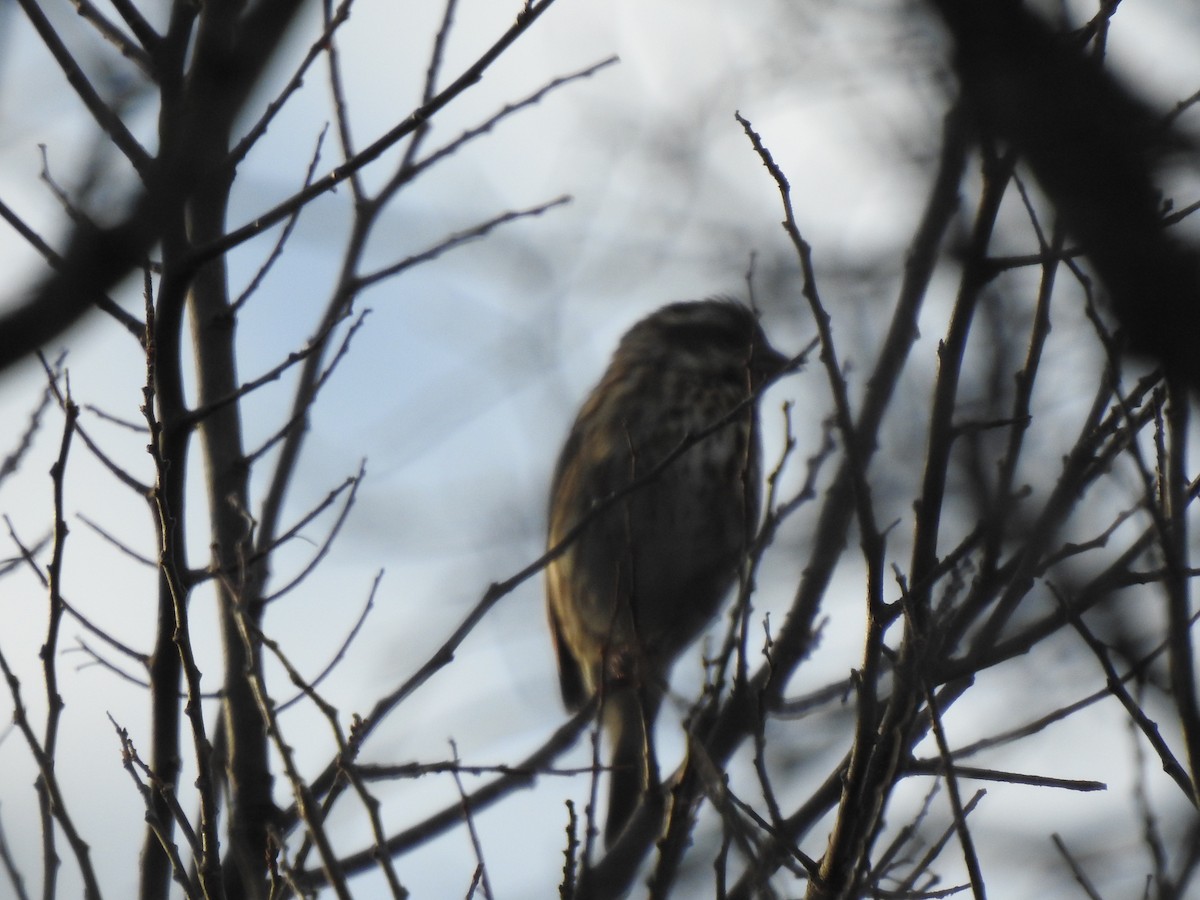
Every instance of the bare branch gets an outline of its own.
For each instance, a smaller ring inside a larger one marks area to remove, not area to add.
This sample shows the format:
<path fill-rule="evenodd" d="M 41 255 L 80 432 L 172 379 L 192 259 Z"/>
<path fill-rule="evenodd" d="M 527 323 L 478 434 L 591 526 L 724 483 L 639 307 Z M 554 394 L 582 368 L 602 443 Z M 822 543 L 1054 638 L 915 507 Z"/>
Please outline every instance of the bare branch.
<path fill-rule="evenodd" d="M 223 237 L 193 251 L 189 260 L 193 266 L 223 254 L 287 217 L 316 197 L 331 190 L 370 163 L 415 130 L 469 87 L 479 81 L 494 62 L 554 4 L 556 0 L 543 0 L 539 3 L 527 5 L 514 24 L 483 53 L 462 74 L 427 103 L 423 104 L 400 123 L 356 155 L 289 199 L 260 214 L 251 222 L 230 231 Z M 27 4 L 33 0 L 21 0 Z"/>
<path fill-rule="evenodd" d="M 129 131 L 119 116 L 99 95 L 53 27 L 35 0 L 17 0 L 27 17 L 56 61 L 71 86 L 87 108 L 96 122 L 122 152 L 142 179 L 150 178 L 151 157 Z"/>
<path fill-rule="evenodd" d="M 373 273 L 361 276 L 355 281 L 355 290 L 362 290 L 378 282 L 396 275 L 410 268 L 437 258 L 450 250 L 487 236 L 497 227 L 524 218 L 537 217 L 550 210 L 570 202 L 570 197 L 562 196 L 545 203 L 525 209 L 509 211 L 498 215 L 475 226 L 451 235 L 432 247 Z"/>
<path fill-rule="evenodd" d="M 452 774 L 459 794 L 463 817 L 470 839 L 477 864 L 477 877 L 482 887 L 483 893 L 486 900 L 495 900 L 495 895 L 491 887 L 487 874 L 487 869 L 483 857 L 482 846 L 474 822 L 470 800 L 464 788 L 458 770 L 453 770 Z M 456 744 L 451 740 L 450 744 L 453 759 L 457 764 L 458 756 Z"/>
<path fill-rule="evenodd" d="M 521 100 L 507 104 L 479 125 L 465 131 L 457 138 L 418 161 L 407 159 L 408 154 L 416 155 L 417 140 L 411 143 L 405 160 L 378 196 L 377 202 L 382 202 L 389 198 L 400 188 L 439 162 L 451 156 L 467 144 L 479 137 L 488 134 L 501 122 L 516 113 L 541 102 L 546 96 L 562 87 L 577 81 L 587 79 L 604 69 L 618 62 L 618 57 L 612 56 L 572 73 L 554 78 L 540 88 Z M 424 135 L 425 128 L 417 133 Z"/>
<path fill-rule="evenodd" d="M 52 396 L 52 390 L 48 387 L 43 390 L 41 397 L 30 414 L 28 424 L 19 437 L 16 445 L 13 449 L 0 463 L 0 484 L 19 469 L 22 461 L 29 452 L 34 437 L 40 426 L 42 418 Z M 55 366 L 56 371 L 61 363 L 60 359 Z"/>
<path fill-rule="evenodd" d="M 265 133 L 277 114 L 301 86 L 305 75 L 318 56 L 329 51 L 332 39 L 338 28 L 348 20 L 353 0 L 342 0 L 334 14 L 328 18 L 321 34 L 311 45 L 289 80 L 280 92 L 268 105 L 263 114 L 229 153 L 229 164 L 235 166 L 241 163 L 252 148 Z M 305 182 L 305 187 L 311 185 L 312 168 Z M 303 205 L 302 204 L 293 211 L 293 218 Z"/>
<path fill-rule="evenodd" d="M 19 681 L 10 666 L 4 652 L 0 648 L 0 672 L 5 676 L 13 706 L 13 720 L 17 729 L 24 737 L 39 771 L 38 790 L 46 799 L 44 807 L 61 829 L 72 849 L 83 880 L 86 900 L 99 900 L 102 896 L 96 874 L 91 862 L 89 847 L 78 831 L 68 810 L 65 798 L 55 772 L 54 761 L 33 732 L 21 694 Z M 44 865 L 53 866 L 57 856 L 43 857 Z M 50 885 L 54 884 L 53 870 L 46 873 Z M 51 827 L 47 821 L 44 827 Z"/>
<path fill-rule="evenodd" d="M 1077 882 L 1091 900 L 1104 900 L 1095 889 L 1087 875 L 1083 871 L 1068 850 L 1065 843 L 1058 834 L 1053 834 L 1052 839 L 1053 843 L 1069 866 Z"/>
<path fill-rule="evenodd" d="M 0 217 L 11 225 L 50 265 L 59 274 L 71 274 L 68 262 L 53 249 L 6 204 L 0 200 Z M 140 341 L 144 337 L 142 324 L 123 310 L 109 297 L 93 283 L 72 285 L 73 290 L 79 291 L 83 300 L 88 298 L 124 326 L 127 331 Z M 38 338 L 30 341 L 21 351 L 27 352 L 41 343 L 42 339 Z M 82 228 L 91 238 L 95 233 L 95 229 Z M 28 313 L 27 318 L 33 318 L 33 313 Z M 16 359 L 15 353 L 9 353 L 12 358 Z M 9 328 L 14 327 L 10 320 Z M 30 325 L 22 327 L 34 328 Z"/>
<path fill-rule="evenodd" d="M 122 728 L 109 714 L 109 719 L 115 730 L 121 745 L 123 765 L 133 781 L 145 804 L 147 823 L 159 838 L 162 847 L 170 860 L 174 878 L 189 899 L 202 897 L 197 885 L 191 879 L 180 855 L 178 847 L 158 819 L 154 797 L 161 797 L 167 801 L 174 815 L 175 822 L 184 833 L 193 854 L 198 854 L 200 848 L 186 815 L 180 807 L 170 786 L 164 785 L 140 759 L 126 729 Z"/>
<path fill-rule="evenodd" d="M 12 887 L 16 900 L 30 900 L 29 895 L 24 888 L 24 878 L 13 857 L 5 836 L 5 832 L 2 823 L 0 823 L 0 862 L 3 866 L 9 882 Z"/>
<path fill-rule="evenodd" d="M 444 61 L 445 52 L 452 25 L 458 0 L 446 0 L 441 22 L 431 48 L 422 93 L 422 103 L 428 103 L 435 97 L 438 81 Z M 428 122 L 415 131 L 406 149 L 398 171 L 408 170 L 414 165 L 424 139 L 429 133 Z M 352 151 L 347 148 L 347 156 Z M 350 146 L 347 140 L 345 147 Z"/>
<path fill-rule="evenodd" d="M 478 813 L 515 790 L 530 785 L 536 776 L 530 773 L 540 773 L 553 760 L 573 746 L 580 735 L 594 719 L 596 709 L 594 704 L 589 704 L 558 728 L 543 745 L 523 760 L 512 767 L 512 771 L 469 795 L 468 799 L 472 809 Z M 460 824 L 462 817 L 461 803 L 455 802 L 423 822 L 389 838 L 385 845 L 388 853 L 397 856 L 444 833 Z M 378 850 L 371 848 L 341 859 L 342 870 L 349 876 L 376 866 Z M 323 883 L 321 874 L 311 869 L 302 874 L 302 885 L 315 887 Z M 286 819 L 292 820 L 295 812 L 290 810 Z"/>
<path fill-rule="evenodd" d="M 357 619 L 337 651 L 327 664 L 310 682 L 310 688 L 314 689 L 321 684 L 328 675 L 344 660 L 351 645 L 359 633 L 374 605 L 374 599 L 383 575 L 382 569 L 376 576 L 372 584 L 365 603 Z M 303 691 L 294 697 L 279 704 L 276 713 L 281 713 L 296 703 L 305 696 L 307 692 Z"/>
<path fill-rule="evenodd" d="M 1174 780 L 1192 804 L 1198 805 L 1193 783 L 1187 772 L 1172 753 L 1159 732 L 1157 724 L 1152 721 L 1124 687 L 1109 658 L 1107 650 L 1086 625 L 1078 614 L 1072 613 L 1071 623 L 1099 661 L 1106 675 L 1108 689 L 1121 703 L 1158 755 L 1164 771 Z M 1072 609 L 1066 600 L 1060 597 L 1060 602 L 1067 610 Z M 1057 597 L 1057 590 L 1051 585 Z"/>
<path fill-rule="evenodd" d="M 280 258 L 287 242 L 299 220 L 300 209 L 287 219 L 272 249 L 241 294 L 230 305 L 231 314 L 235 315 L 257 290 L 273 266 Z M 320 158 L 321 150 L 327 129 L 327 125 L 319 133 L 311 160 L 306 172 L 304 182 L 306 186 L 311 182 Z"/>

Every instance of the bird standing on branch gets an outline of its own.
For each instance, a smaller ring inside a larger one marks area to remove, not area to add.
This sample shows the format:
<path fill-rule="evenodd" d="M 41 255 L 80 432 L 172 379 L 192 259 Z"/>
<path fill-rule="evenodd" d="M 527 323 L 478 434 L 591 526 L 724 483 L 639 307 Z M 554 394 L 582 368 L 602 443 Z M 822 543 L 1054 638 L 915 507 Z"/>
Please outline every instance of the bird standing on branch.
<path fill-rule="evenodd" d="M 613 750 L 605 841 L 611 845 L 657 782 L 652 730 L 675 658 L 711 621 L 736 578 L 758 523 L 761 501 L 761 454 L 756 403 L 758 389 L 786 368 L 787 360 L 769 345 L 751 309 L 726 299 L 670 304 L 637 323 L 624 335 L 603 378 L 584 403 L 561 452 L 551 487 L 548 543 L 553 548 L 578 530 L 564 552 L 546 567 L 548 610 L 564 702 L 576 710 L 599 694 L 603 729 Z"/>

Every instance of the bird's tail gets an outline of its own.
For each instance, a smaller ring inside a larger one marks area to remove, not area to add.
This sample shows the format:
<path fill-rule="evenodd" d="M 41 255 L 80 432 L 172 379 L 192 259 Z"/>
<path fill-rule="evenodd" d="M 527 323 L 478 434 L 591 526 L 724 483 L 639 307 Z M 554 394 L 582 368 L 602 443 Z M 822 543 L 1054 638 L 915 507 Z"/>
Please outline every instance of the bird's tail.
<path fill-rule="evenodd" d="M 657 779 L 657 767 L 653 756 L 652 730 L 659 703 L 659 698 L 647 696 L 648 692 L 627 687 L 614 691 L 605 699 L 604 723 L 612 748 L 608 809 L 604 836 L 607 847 L 614 843 L 636 811 L 647 791 Z"/>

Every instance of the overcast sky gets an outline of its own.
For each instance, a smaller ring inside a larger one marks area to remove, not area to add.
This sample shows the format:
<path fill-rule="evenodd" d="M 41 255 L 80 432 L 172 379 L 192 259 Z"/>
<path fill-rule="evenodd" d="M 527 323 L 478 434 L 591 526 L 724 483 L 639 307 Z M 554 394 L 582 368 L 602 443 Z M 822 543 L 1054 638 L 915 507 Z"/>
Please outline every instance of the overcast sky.
<path fill-rule="evenodd" d="M 858 339 L 882 302 L 870 292 L 903 270 L 903 251 L 927 188 L 949 85 L 939 35 L 910 3 L 677 0 L 561 0 L 478 86 L 436 118 L 433 146 L 556 78 L 616 54 L 620 63 L 547 97 L 438 167 L 393 206 L 372 243 L 370 260 L 386 265 L 488 217 L 571 194 L 572 202 L 367 291 L 357 307 L 373 310 L 317 408 L 306 458 L 288 510 L 295 518 L 367 461 L 367 481 L 336 550 L 308 583 L 268 615 L 267 629 L 315 673 L 335 651 L 361 609 L 377 571 L 386 569 L 368 629 L 326 688 L 346 719 L 412 674 L 492 582 L 508 577 L 540 553 L 548 475 L 576 406 L 600 373 L 617 337 L 632 321 L 666 301 L 723 293 L 745 297 L 748 261 L 757 253 L 765 325 L 776 346 L 793 353 L 812 337 L 774 188 L 733 117 L 738 110 L 752 121 L 789 175 L 802 225 L 830 289 L 836 329 Z M 451 737 L 465 762 L 511 763 L 541 743 L 563 717 L 536 578 L 508 597 L 466 642 L 455 664 L 437 676 L 368 746 L 371 762 L 447 759 Z M 113 897 L 131 890 L 142 814 L 105 713 L 112 713 L 145 752 L 144 692 L 73 653 L 60 659 L 67 705 L 61 773 Z M 69 188 L 78 178 L 79 149 L 95 138 L 73 95 L 14 6 L 0 4 L 0 196 L 52 241 L 62 214 L 38 178 L 43 143 L 54 175 Z M 309 336 L 340 262 L 349 194 L 344 189 L 313 204 L 300 221 L 283 260 L 245 310 L 239 333 L 245 379 L 269 368 Z M 340 39 L 359 148 L 405 116 L 418 98 L 438 4 L 360 0 Z M 548 780 L 479 818 L 492 884 L 500 897 L 552 896 L 561 862 L 566 795 L 582 803 L 587 783 Z M 1164 107 L 1200 87 L 1200 11 L 1170 0 L 1126 0 L 1113 23 L 1115 64 Z M 67 597 L 138 648 L 150 649 L 155 576 L 73 520 L 65 588 Z M 230 224 L 246 222 L 298 188 L 329 113 L 325 78 L 316 74 L 240 170 Z M 120 328 L 96 315 L 62 339 L 76 400 L 136 421 L 145 364 Z M 75 446 L 66 504 L 149 554 L 152 525 L 143 503 L 118 486 Z M 37 651 L 44 626 L 44 597 L 30 576 L 0 581 L 0 646 L 19 670 L 31 709 L 40 710 Z M 21 736 L 0 730 L 0 822 L 34 885 L 39 854 L 32 772 Z M 0 507 L 26 542 L 40 537 L 52 507 L 48 476 L 62 420 L 51 413 L 21 476 L 0 485 Z M 460 829 L 399 863 L 400 876 L 416 897 L 465 896 L 474 859 Z M 1047 812 L 1029 846 L 1014 828 L 1032 794 L 997 786 L 994 851 L 1018 854 L 1113 807 L 1074 798 Z M 811 371 L 790 377 L 765 402 L 768 459 L 779 452 L 781 401 L 797 402 L 801 459 L 813 452 L 828 402 L 823 381 Z M 445 70 L 455 74 L 509 25 L 517 3 L 461 0 Z M 811 688 L 844 676 L 859 660 L 857 605 L 835 611 L 818 656 L 803 670 Z M 384 792 L 388 825 L 398 829 L 456 797 L 453 783 L 442 775 Z M 31 361 L 0 383 L 0 434 L 17 434 L 45 380 Z M 1031 896 L 1034 884 L 1068 896 L 1067 872 L 1016 871 L 994 858 L 984 862 L 1000 896 Z M 13 232 L 0 230 L 1 300 L 20 297 L 37 262 Z M 285 721 L 302 763 L 314 767 L 329 756 L 328 736 L 302 711 Z M 246 422 L 250 446 L 277 428 L 288 393 L 282 384 L 254 399 Z M 142 438 L 84 417 L 143 476 Z M 270 238 L 233 254 L 230 278 L 240 288 L 262 262 Z M 764 608 L 785 608 L 796 573 L 786 558 L 776 564 L 779 591 L 764 583 Z M 347 809 L 335 833 L 341 849 L 358 849 L 368 837 L 363 817 Z M 307 544 L 280 555 L 279 580 L 310 556 Z M 1109 727 L 1124 741 L 1120 716 L 1111 710 L 1073 728 Z M 982 703 L 960 721 L 965 733 L 995 712 Z M 151 140 L 153 109 L 133 113 L 139 135 Z M 1121 764 L 1098 761 L 1092 778 L 1118 779 Z M 140 309 L 138 286 L 127 284 L 118 297 L 129 310 Z M 194 526 L 193 564 L 206 558 L 204 529 Z M 312 17 L 291 38 L 304 47 L 314 34 Z M 1061 684 L 1046 693 L 1048 705 L 1075 696 Z M 331 133 L 318 172 L 338 158 Z M 858 601 L 862 587 L 847 579 L 843 592 Z M 113 185 L 129 177 L 113 160 Z M 586 746 L 565 762 L 587 764 Z M 83 28 L 69 13 L 62 27 Z"/>

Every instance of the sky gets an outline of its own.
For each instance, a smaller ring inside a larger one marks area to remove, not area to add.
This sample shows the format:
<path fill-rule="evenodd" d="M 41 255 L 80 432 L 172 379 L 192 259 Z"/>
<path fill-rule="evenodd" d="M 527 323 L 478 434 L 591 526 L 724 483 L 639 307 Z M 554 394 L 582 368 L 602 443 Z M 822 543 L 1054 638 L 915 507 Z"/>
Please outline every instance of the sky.
<path fill-rule="evenodd" d="M 750 118 L 790 178 L 802 226 L 830 290 L 838 333 L 861 339 L 882 317 L 878 287 L 895 281 L 928 184 L 949 84 L 939 35 L 910 3 L 677 0 L 562 0 L 472 89 L 437 118 L 430 140 L 434 147 L 556 78 L 615 55 L 619 62 L 515 115 L 429 173 L 387 210 L 367 257 L 382 266 L 491 216 L 570 195 L 571 203 L 509 227 L 365 292 L 357 307 L 371 312 L 315 411 L 309 442 L 288 510 L 293 519 L 365 464 L 367 477 L 339 543 L 313 577 L 270 612 L 267 629 L 314 673 L 334 654 L 383 570 L 368 627 L 325 687 L 346 720 L 415 671 L 493 582 L 506 578 L 541 553 L 548 475 L 577 405 L 598 377 L 617 338 L 634 320 L 667 301 L 719 294 L 745 295 L 750 262 L 766 328 L 776 346 L 795 353 L 813 337 L 773 186 L 733 115 Z M 506 598 L 464 644 L 455 662 L 395 714 L 367 748 L 369 761 L 445 760 L 451 738 L 466 763 L 509 763 L 534 749 L 563 719 L 537 578 Z M 67 709 L 60 771 L 114 897 L 131 891 L 142 816 L 107 716 L 144 736 L 143 691 L 74 652 L 60 657 Z M 0 196 L 45 235 L 55 235 L 61 213 L 38 178 L 43 144 L 54 176 L 69 186 L 92 133 L 71 93 L 12 4 L 0 7 Z M 1088 776 L 1111 783 L 1106 800 L 1072 798 L 1040 810 L 1038 835 L 1022 833 L 1031 793 L 1009 784 L 990 789 L 995 856 L 986 860 L 1006 896 L 1070 896 L 1066 870 L 1016 870 L 1004 861 L 1098 816 L 1129 814 L 1123 774 L 1133 751 L 1120 714 L 1111 706 L 1030 744 L 1003 765 L 1043 769 L 1050 748 L 1079 747 Z M 314 203 L 239 324 L 242 376 L 263 372 L 306 340 L 336 274 L 349 213 L 344 189 Z M 418 99 L 438 4 L 360 0 L 340 39 L 358 147 L 403 118 Z M 498 897 L 551 896 L 561 862 L 565 795 L 582 802 L 587 783 L 547 780 L 478 818 L 486 862 Z M 1168 0 L 1123 3 L 1111 38 L 1113 63 L 1165 107 L 1200 86 L 1200 13 Z M 68 598 L 134 645 L 148 650 L 152 634 L 153 574 L 72 518 L 65 587 Z M 329 114 L 326 79 L 314 75 L 240 170 L 230 222 L 247 222 L 298 188 Z M 136 421 L 144 370 L 133 342 L 96 315 L 62 339 L 76 400 Z M 88 516 L 125 541 L 145 549 L 153 532 L 143 502 L 116 485 L 76 443 L 67 482 L 67 511 Z M 12 659 L 35 711 L 45 600 L 28 572 L 0 581 L 0 647 Z M 47 519 L 61 418 L 50 412 L 21 475 L 0 485 L 0 507 L 24 541 L 35 541 Z M 38 859 L 31 767 L 19 734 L 0 730 L 0 821 L 17 860 Z M 816 450 L 829 401 L 820 373 L 809 369 L 773 388 L 763 406 L 768 461 L 781 451 L 783 401 L 794 402 L 800 461 Z M 457 830 L 397 864 L 415 897 L 466 895 L 474 860 L 464 831 Z M 1077 697 L 1082 689 L 1050 671 L 1007 670 L 952 722 L 966 736 L 1008 714 L 1013 680 L 1031 685 L 1031 714 Z M 824 641 L 804 672 L 806 690 L 838 680 L 859 662 L 861 610 L 852 602 L 831 608 Z M 445 63 L 448 75 L 468 65 L 512 20 L 517 3 L 461 0 Z M 457 796 L 447 775 L 381 789 L 388 825 L 402 828 Z M 14 435 L 35 403 L 45 378 L 32 360 L 7 374 L 0 388 L 0 418 Z M 800 515 L 763 587 L 765 609 L 785 609 L 807 521 Z M 302 764 L 314 771 L 329 754 L 329 740 L 310 711 L 284 719 Z M 1063 346 L 1057 393 L 1040 401 L 1070 420 L 1073 389 L 1094 362 L 1084 349 Z M 247 407 L 247 443 L 272 433 L 288 403 L 287 383 L 263 390 Z M 84 424 L 144 478 L 151 472 L 136 435 L 86 415 Z M 27 286 L 37 261 L 12 233 L 2 232 L 0 262 L 10 285 Z M 824 719 L 787 735 L 788 746 L 830 760 L 842 750 Z M 279 557 L 278 580 L 302 567 L 325 532 L 315 527 Z M 232 283 L 246 284 L 270 246 L 260 240 L 230 258 Z M 335 819 L 338 847 L 356 850 L 367 836 L 361 815 L 348 809 Z M 914 367 L 927 373 L 940 324 L 932 320 Z M 830 593 L 858 600 L 862 587 L 846 572 Z M 139 134 L 150 140 L 154 121 L 149 108 L 131 113 Z M 302 48 L 317 26 L 311 13 L 290 38 Z M 214 632 L 201 596 L 196 603 L 201 642 Z M 325 138 L 319 172 L 337 160 L 332 132 Z M 1096 729 L 1119 736 L 1107 747 L 1088 747 Z M 137 285 L 119 291 L 126 308 L 139 309 Z M 114 160 L 105 177 L 118 186 L 128 176 Z M 680 665 L 680 685 L 697 685 L 699 673 Z M 563 764 L 587 764 L 587 747 L 579 747 Z M 191 550 L 194 562 L 207 556 L 202 533 Z M 383 896 L 368 879 L 357 896 Z M 890 512 L 910 523 L 904 498 Z M 64 897 L 75 874 L 63 868 Z"/>

